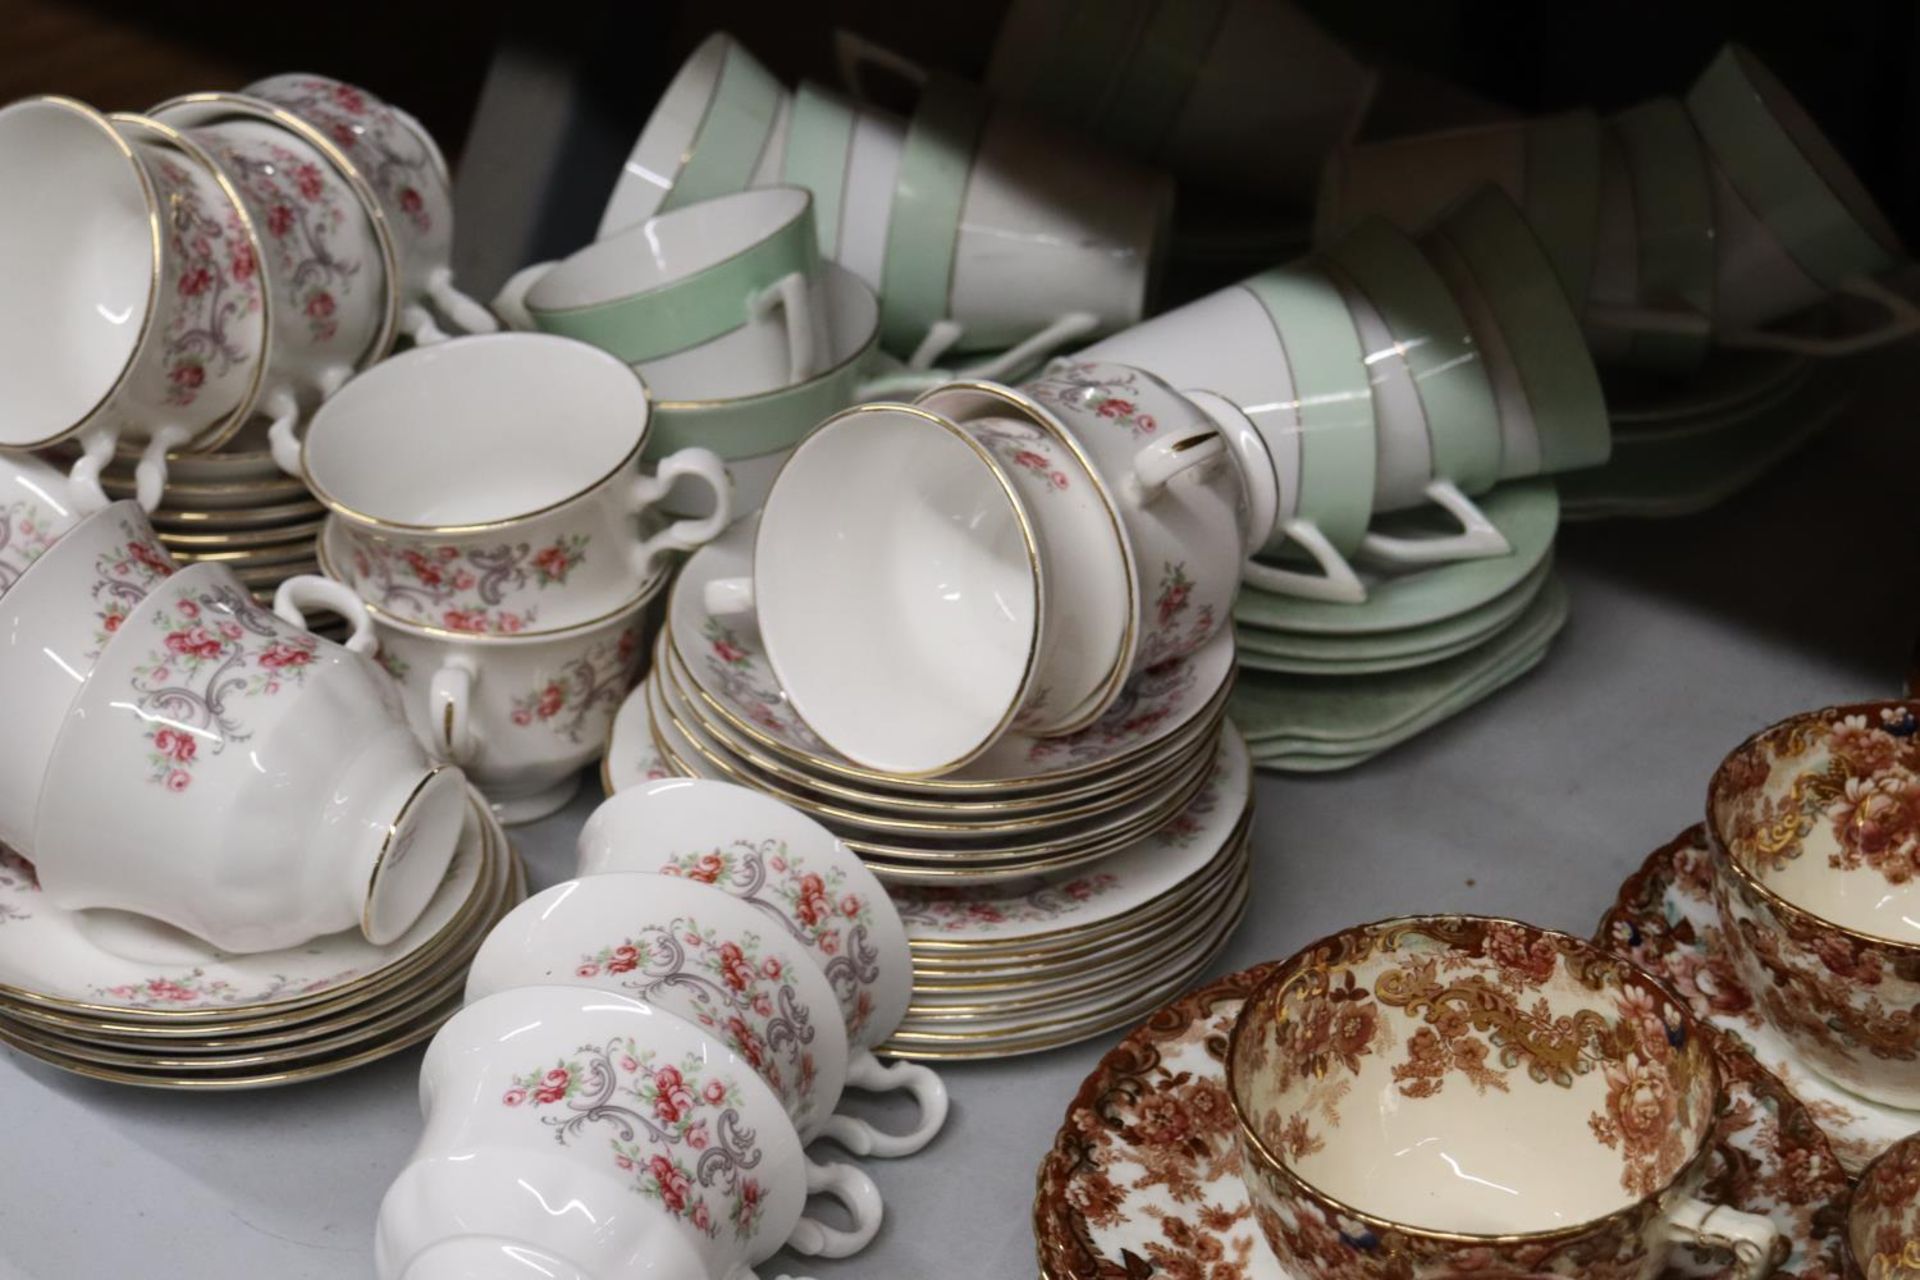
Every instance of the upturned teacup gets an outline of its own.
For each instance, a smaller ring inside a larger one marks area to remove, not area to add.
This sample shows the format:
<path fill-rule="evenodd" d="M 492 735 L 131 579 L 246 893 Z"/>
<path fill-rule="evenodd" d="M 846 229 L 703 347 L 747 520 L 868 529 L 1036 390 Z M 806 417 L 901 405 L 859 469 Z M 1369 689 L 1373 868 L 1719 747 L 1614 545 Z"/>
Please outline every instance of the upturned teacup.
<path fill-rule="evenodd" d="M 1392 920 L 1347 930 L 1315 943 L 1282 964 L 1246 1001 L 1228 1044 L 1227 1081 L 1247 1187 L 1258 1223 L 1284 1270 L 1302 1280 L 1435 1280 L 1462 1275 L 1584 1276 L 1653 1280 L 1679 1240 L 1730 1248 L 1738 1275 L 1754 1280 L 1772 1272 L 1777 1231 L 1770 1220 L 1694 1198 L 1706 1178 L 1723 1097 L 1711 1040 L 1678 999 L 1649 975 L 1577 938 L 1513 922 L 1479 917 L 1439 916 Z"/>
<path fill-rule="evenodd" d="M 80 514 L 70 496 L 67 479 L 38 457 L 26 454 L 0 453 L 0 595 L 11 589 L 24 572 L 78 521 Z"/>
<path fill-rule="evenodd" d="M 1846 1231 L 1847 1250 L 1858 1273 L 1865 1280 L 1920 1280 L 1920 1137 L 1909 1137 L 1893 1144 L 1862 1170 L 1851 1194 Z"/>
<path fill-rule="evenodd" d="M 306 474 L 316 495 L 331 508 L 351 556 L 336 557 L 336 569 L 366 600 L 400 621 L 473 634 L 511 634 L 575 626 L 605 617 L 638 599 L 658 575 L 664 555 L 706 543 L 730 522 L 731 501 L 725 465 L 707 449 L 685 448 L 661 460 L 653 476 L 640 471 L 650 420 L 646 388 L 627 364 L 583 342 L 542 334 L 509 333 L 462 338 L 411 351 L 362 373 L 315 412 L 303 448 Z M 714 492 L 713 514 L 646 535 L 641 519 L 682 475 L 693 477 Z"/>
<path fill-rule="evenodd" d="M 1729 952 L 1761 1015 L 1787 1040 L 1802 1064 L 1848 1090 L 1891 1107 L 1920 1108 L 1920 1022 L 1911 1011 L 1920 1004 L 1920 815 L 1920 704 L 1895 700 L 1835 707 L 1789 718 L 1760 732 L 1728 756 L 1716 770 L 1708 791 L 1707 828 L 1714 859 L 1714 891 Z"/>

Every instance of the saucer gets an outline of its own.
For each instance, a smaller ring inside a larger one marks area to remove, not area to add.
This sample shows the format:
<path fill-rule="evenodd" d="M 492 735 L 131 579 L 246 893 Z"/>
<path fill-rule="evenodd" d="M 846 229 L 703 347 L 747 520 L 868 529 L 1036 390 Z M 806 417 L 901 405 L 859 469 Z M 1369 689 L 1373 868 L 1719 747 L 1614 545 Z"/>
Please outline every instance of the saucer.
<path fill-rule="evenodd" d="M 170 533 L 226 532 L 256 530 L 268 526 L 311 522 L 325 516 L 326 508 L 316 500 L 307 499 L 266 506 L 245 506 L 219 510 L 174 508 L 163 504 L 148 517 L 163 538 Z"/>
<path fill-rule="evenodd" d="M 1369 595 L 1362 604 L 1324 602 L 1271 593 L 1243 584 L 1234 612 L 1238 623 L 1278 631 L 1324 635 L 1364 635 L 1403 630 L 1457 616 L 1493 601 L 1514 588 L 1540 565 L 1551 549 L 1560 519 L 1560 500 L 1553 480 L 1539 478 L 1503 483 L 1476 500 L 1482 511 L 1508 540 L 1510 555 L 1454 562 L 1390 575 L 1360 571 Z M 1391 531 L 1395 522 L 1391 516 L 1379 522 L 1380 529 Z"/>
<path fill-rule="evenodd" d="M 1920 1130 L 1920 1113 L 1885 1106 L 1849 1093 L 1801 1065 L 1789 1044 L 1754 1011 L 1751 998 L 1720 946 L 1720 924 L 1711 889 L 1711 859 L 1703 824 L 1691 827 L 1653 853 L 1626 882 L 1595 933 L 1596 941 L 1660 976 L 1689 1000 L 1693 1013 L 1740 1038 L 1765 1067 L 1779 1077 L 1814 1116 L 1849 1173 L 1856 1173 L 1889 1145 Z"/>
<path fill-rule="evenodd" d="M 1033 1220 L 1042 1280 L 1111 1280 L 1116 1277 L 1203 1276 L 1211 1280 L 1293 1280 L 1272 1255 L 1254 1220 L 1241 1179 L 1223 1063 L 1229 1033 L 1243 1001 L 1276 966 L 1270 963 L 1220 979 L 1163 1007 L 1108 1054 L 1081 1086 L 1040 1169 Z M 1789 1253 L 1777 1276 L 1836 1280 L 1843 1275 L 1846 1178 L 1805 1108 L 1729 1037 L 1714 1046 L 1732 1103 L 1714 1136 L 1718 1154 L 1705 1194 L 1737 1208 L 1770 1216 L 1789 1244 Z M 1668 1277 L 1731 1275 L 1722 1259 L 1676 1250 Z"/>

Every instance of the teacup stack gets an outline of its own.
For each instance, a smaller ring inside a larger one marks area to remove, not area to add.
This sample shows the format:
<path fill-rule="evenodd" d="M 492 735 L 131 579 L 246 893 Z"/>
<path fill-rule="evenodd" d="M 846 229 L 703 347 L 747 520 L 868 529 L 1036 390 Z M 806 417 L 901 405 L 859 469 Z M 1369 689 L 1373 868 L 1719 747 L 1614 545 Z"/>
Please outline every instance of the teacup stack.
<path fill-rule="evenodd" d="M 639 469 L 652 422 L 646 387 L 627 364 L 585 343 L 546 334 L 505 333 L 461 338 L 407 352 L 354 379 L 315 413 L 303 449 L 309 484 L 330 510 L 319 548 L 323 572 L 371 617 L 381 656 L 419 737 L 439 759 L 461 764 L 505 823 L 529 822 L 562 806 L 578 786 L 580 768 L 598 758 L 612 720 L 646 652 L 652 605 L 668 578 L 673 552 L 700 546 L 730 518 L 726 466 L 707 449 L 686 448 L 662 460 L 653 476 Z M 713 515 L 661 525 L 653 511 L 672 484 L 684 476 L 710 492 Z M 458 447 L 449 448 L 444 426 L 460 423 Z"/>
<path fill-rule="evenodd" d="M 218 563 L 176 566 L 134 503 L 121 501 L 60 528 L 0 593 L 0 679 L 15 748 L 0 771 L 0 836 L 7 862 L 0 880 L 0 1038 L 61 1067 L 131 1083 L 184 1087 L 241 1087 L 338 1070 L 416 1040 L 447 1014 L 447 962 L 497 910 L 508 889 L 507 852 L 458 771 L 431 763 L 394 705 L 384 676 L 368 657 L 372 623 L 333 582 L 305 576 L 283 582 L 277 611 L 262 609 L 232 572 Z M 298 626 L 300 606 L 323 603 L 355 619 L 355 636 L 343 648 Z"/>
<path fill-rule="evenodd" d="M 937 1135 L 948 1110 L 944 1086 L 925 1066 L 882 1064 L 872 1052 L 904 1014 L 914 978 L 902 923 L 861 861 L 823 829 L 774 800 L 722 784 L 674 782 L 626 791 L 597 810 L 580 837 L 580 876 L 539 893 L 502 921 L 479 951 L 467 983 L 468 1006 L 436 1037 L 421 1068 L 425 1135 L 383 1202 L 375 1244 L 382 1278 L 473 1274 L 507 1258 L 559 1275 L 595 1277 L 651 1272 L 725 1280 L 782 1248 L 839 1258 L 863 1250 L 880 1226 L 883 1205 L 871 1180 L 853 1166 L 812 1162 L 802 1148 L 824 1137 L 862 1155 L 909 1156 Z M 892 1134 L 835 1111 L 848 1087 L 912 1091 L 923 1113 L 910 1133 Z M 851 1222 L 845 1231 L 801 1215 L 810 1193 L 838 1200 Z M 535 1202 L 579 1205 L 584 1214 L 528 1211 Z"/>

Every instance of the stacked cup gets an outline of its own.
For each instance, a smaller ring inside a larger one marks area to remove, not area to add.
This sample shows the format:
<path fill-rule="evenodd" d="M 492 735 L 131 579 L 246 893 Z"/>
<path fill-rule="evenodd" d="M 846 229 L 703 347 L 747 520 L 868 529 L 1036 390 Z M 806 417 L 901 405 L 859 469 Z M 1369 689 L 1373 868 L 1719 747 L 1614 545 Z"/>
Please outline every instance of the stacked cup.
<path fill-rule="evenodd" d="M 663 460 L 653 476 L 640 471 L 651 420 L 646 388 L 628 365 L 582 342 L 541 334 L 512 333 L 468 337 L 414 350 L 354 379 L 315 414 L 304 445 L 304 465 L 315 493 L 331 510 L 319 549 L 323 572 L 363 602 L 415 729 L 437 757 L 463 765 L 505 822 L 527 822 L 562 806 L 578 785 L 577 770 L 595 759 L 645 650 L 649 606 L 668 577 L 669 554 L 710 540 L 730 518 L 729 483 L 724 463 L 705 449 L 684 449 Z M 690 477 L 713 494 L 713 515 L 660 528 L 652 510 L 679 477 Z M 442 426 L 451 420 L 461 427 L 451 448 Z"/>
<path fill-rule="evenodd" d="M 861 861 L 825 831 L 775 802 L 722 784 L 671 782 L 636 790 L 600 807 L 580 837 L 582 878 L 551 887 L 505 918 L 482 947 L 467 982 L 469 1005 L 438 1036 L 421 1070 L 426 1134 L 382 1205 L 376 1246 L 381 1276 L 425 1280 L 512 1257 L 537 1257 L 549 1274 L 599 1278 L 641 1270 L 727 1280 L 785 1245 L 800 1253 L 843 1257 L 863 1249 L 880 1227 L 881 1200 L 870 1179 L 850 1166 L 810 1162 L 802 1146 L 824 1136 L 863 1154 L 902 1156 L 921 1149 L 945 1120 L 946 1096 L 936 1076 L 921 1065 L 882 1066 L 867 1047 L 882 1040 L 905 1012 L 913 978 L 905 930 Z M 913 1133 L 895 1136 L 834 1111 L 846 1086 L 913 1090 L 924 1112 Z M 845 1206 L 853 1225 L 843 1232 L 799 1215 L 807 1194 L 826 1194 Z M 541 1204 L 585 1205 L 588 1214 L 550 1215 Z"/>

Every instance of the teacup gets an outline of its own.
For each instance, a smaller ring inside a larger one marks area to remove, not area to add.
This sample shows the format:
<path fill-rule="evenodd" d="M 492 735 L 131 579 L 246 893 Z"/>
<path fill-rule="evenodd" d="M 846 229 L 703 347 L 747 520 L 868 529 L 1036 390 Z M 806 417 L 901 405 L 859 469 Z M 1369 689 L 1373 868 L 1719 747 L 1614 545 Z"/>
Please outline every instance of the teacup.
<path fill-rule="evenodd" d="M 940 1116 L 930 1116 L 928 1131 L 895 1137 L 853 1117 L 833 1114 L 847 1080 L 850 1048 L 835 993 L 800 942 L 752 906 L 713 886 L 682 878 L 636 873 L 610 873 L 558 884 L 523 903 L 496 926 L 474 959 L 466 990 L 468 1003 L 508 987 L 560 983 L 619 991 L 699 1024 L 751 1065 L 781 1099 L 804 1144 L 825 1136 L 863 1154 L 918 1150 L 938 1127 Z"/>
<path fill-rule="evenodd" d="M 723 32 L 712 33 L 693 51 L 665 90 L 626 160 L 600 222 L 596 238 L 605 238 L 640 224 L 659 213 L 779 180 L 783 140 L 792 108 L 791 95 L 736 39 Z"/>
<path fill-rule="evenodd" d="M 268 119 L 230 113 L 222 102 L 167 106 L 153 126 L 168 130 L 180 145 L 192 148 L 229 181 L 250 218 L 261 252 L 259 267 L 267 287 L 272 338 L 259 408 L 271 420 L 266 441 L 281 469 L 298 477 L 298 432 L 305 415 L 303 407 L 332 395 L 364 364 L 383 356 L 392 331 L 394 294 L 374 223 L 357 193 L 336 165 L 305 138 Z"/>
<path fill-rule="evenodd" d="M 1910 1015 L 1920 996 L 1920 732 L 1920 704 L 1898 701 L 1853 704 L 1795 716 L 1763 730 L 1728 756 L 1715 772 L 1708 792 L 1707 828 L 1714 859 L 1714 891 L 1728 950 L 1762 1017 L 1782 1035 L 1805 1066 L 1855 1094 L 1895 1107 L 1920 1108 L 1920 1021 Z"/>
<path fill-rule="evenodd" d="M 232 952 L 275 950 L 355 927 L 378 946 L 410 926 L 439 884 L 463 824 L 468 792 L 458 770 L 433 766 L 415 741 L 386 679 L 370 658 L 320 639 L 260 607 L 227 567 L 203 562 L 174 573 L 123 616 L 77 694 L 47 761 L 32 844 L 43 890 L 63 908 L 113 907 L 159 918 Z M 295 580 L 281 589 L 282 602 L 302 598 L 352 613 L 351 593 L 326 591 L 331 584 Z M 373 640 L 362 613 L 353 644 L 363 650 Z"/>
<path fill-rule="evenodd" d="M 70 495 L 66 478 L 41 459 L 28 454 L 0 453 L 0 596 L 11 588 L 24 572 L 79 520 L 79 510 Z"/>
<path fill-rule="evenodd" d="M 665 581 L 664 574 L 635 598 L 604 617 L 570 627 L 513 634 L 476 634 L 409 623 L 370 606 L 382 665 L 396 682 L 415 733 L 436 758 L 460 765 L 505 825 L 530 822 L 561 808 L 579 788 L 579 769 L 598 758 L 646 650 L 652 605 Z M 337 523 L 321 537 L 321 567 L 330 578 L 343 583 L 352 573 L 342 569 Z"/>
<path fill-rule="evenodd" d="M 34 824 L 46 764 L 78 688 L 83 685 L 111 636 L 152 587 L 177 569 L 136 504 L 122 500 L 80 520 L 26 570 L 0 600 L 0 704 L 7 707 L 11 748 L 0 760 L 0 842 L 31 860 L 34 856 Z"/>
<path fill-rule="evenodd" d="M 1737 1274 L 1755 1280 L 1772 1272 L 1778 1232 L 1770 1220 L 1694 1198 L 1710 1174 L 1711 1138 L 1724 1103 L 1710 1036 L 1671 992 L 1634 966 L 1574 937 L 1504 920 L 1440 915 L 1387 921 L 1335 933 L 1288 959 L 1246 1000 L 1229 1041 L 1226 1075 L 1245 1181 L 1260 1227 L 1283 1269 L 1302 1280 L 1428 1279 L 1468 1274 L 1659 1276 L 1679 1241 L 1731 1248 Z"/>
<path fill-rule="evenodd" d="M 563 261 L 526 267 L 506 283 L 493 306 L 516 329 L 535 329 L 588 342 L 640 369 L 650 389 L 661 395 L 703 394 L 722 381 L 747 396 L 808 380 L 820 371 L 830 343 L 810 193 L 798 188 L 769 188 L 730 195 L 661 215 L 590 245 Z"/>
<path fill-rule="evenodd" d="M 1229 0 L 1208 4 L 1130 4 L 1090 13 L 1069 0 L 1017 0 L 1003 18 L 986 76 L 994 96 L 1071 127 L 1120 151 L 1167 166 L 1183 180 L 1298 208 L 1310 203 L 1314 177 L 1324 155 L 1357 127 L 1373 97 L 1376 74 L 1295 4 L 1256 0 Z"/>
<path fill-rule="evenodd" d="M 0 271 L 11 282 L 0 317 L 1 381 L 11 389 L 0 415 L 0 447 L 29 450 L 77 436 L 86 451 L 72 471 L 72 499 L 87 511 L 107 505 L 98 474 L 120 440 L 145 441 L 142 505 L 158 505 L 167 449 L 211 450 L 240 428 L 256 395 L 265 359 L 267 324 L 253 238 L 243 212 L 217 174 L 163 140 L 133 129 L 127 137 L 106 117 L 70 99 L 39 96 L 0 109 L 0 164 L 34 189 L 34 199 L 17 201 L 0 226 Z"/>
<path fill-rule="evenodd" d="M 740 1280 L 783 1245 L 805 1254 L 846 1257 L 869 1244 L 882 1219 L 879 1194 L 866 1175 L 847 1165 L 813 1166 L 777 1097 L 745 1060 L 689 1021 L 624 995 L 575 987 L 533 986 L 502 991 L 465 1007 L 435 1037 L 422 1063 L 420 1090 L 426 1126 L 409 1162 L 383 1198 L 375 1238 L 376 1271 L 385 1280 L 474 1274 L 421 1260 L 450 1247 L 474 1248 L 473 1238 L 510 1241 L 600 1280 L 636 1274 Z M 853 1228 L 843 1232 L 802 1216 L 808 1194 L 830 1195 L 852 1215 Z"/>
<path fill-rule="evenodd" d="M 544 334 L 509 333 L 457 339 L 407 352 L 359 375 L 315 412 L 302 449 L 306 473 L 316 495 L 332 509 L 353 556 L 336 558 L 336 566 L 367 600 L 398 620 L 462 632 L 503 634 L 575 626 L 604 617 L 634 601 L 660 572 L 662 556 L 706 543 L 729 522 L 732 509 L 725 466 L 707 449 L 687 448 L 662 459 L 653 477 L 639 470 L 650 421 L 646 388 L 626 364 L 586 344 Z M 682 476 L 691 476 L 715 492 L 714 514 L 642 537 L 640 517 Z M 459 423 L 457 447 L 449 447 L 445 424 Z"/>
<path fill-rule="evenodd" d="M 492 333 L 499 325 L 487 309 L 454 287 L 452 266 L 453 210 L 451 177 L 444 156 L 432 136 L 413 117 L 359 87 L 310 73 L 283 73 L 250 84 L 241 92 L 290 112 L 333 140 L 346 160 L 375 194 L 394 243 L 400 267 L 398 287 L 405 302 L 404 329 L 418 341 L 431 341 L 441 336 L 424 304 L 430 301 L 442 319 L 464 333 Z"/>
<path fill-rule="evenodd" d="M 904 1155 L 924 1145 L 943 1124 L 949 1104 L 938 1075 L 916 1063 L 881 1064 L 871 1050 L 886 1041 L 904 1017 L 913 997 L 912 958 L 904 926 L 884 889 L 859 857 L 818 823 L 760 792 L 715 781 L 676 778 L 652 781 L 620 792 L 597 808 L 579 835 L 577 875 L 622 871 L 654 872 L 711 885 L 743 900 L 800 942 L 828 979 L 840 1006 L 852 1049 L 848 1084 L 866 1090 L 909 1089 L 919 1104 L 923 1120 L 910 1134 L 874 1139 L 873 1154 Z M 833 1135 L 860 1155 L 869 1152 L 849 1135 Z"/>
<path fill-rule="evenodd" d="M 1920 1138 L 1910 1137 L 1892 1145 L 1872 1161 L 1858 1177 L 1851 1196 L 1846 1231 L 1847 1252 L 1863 1280 L 1920 1280 Z"/>

